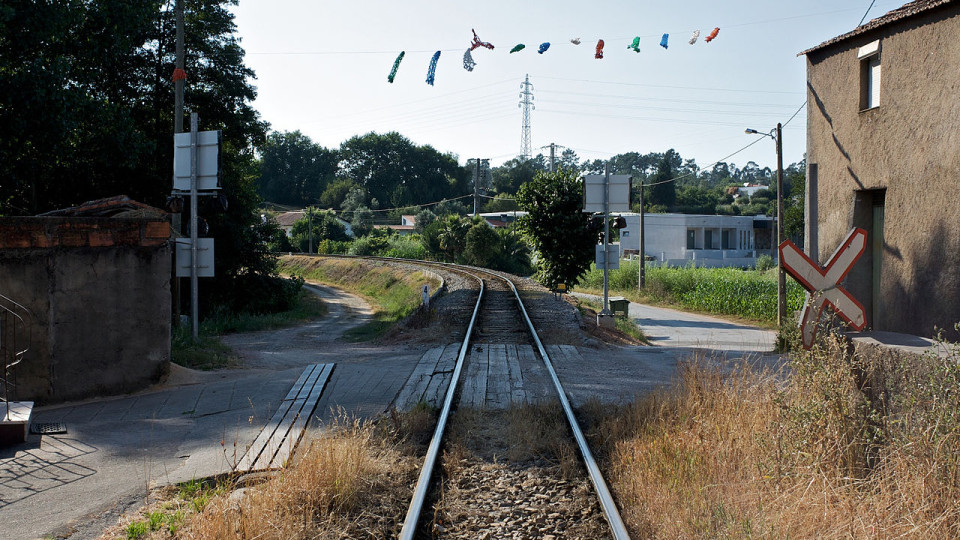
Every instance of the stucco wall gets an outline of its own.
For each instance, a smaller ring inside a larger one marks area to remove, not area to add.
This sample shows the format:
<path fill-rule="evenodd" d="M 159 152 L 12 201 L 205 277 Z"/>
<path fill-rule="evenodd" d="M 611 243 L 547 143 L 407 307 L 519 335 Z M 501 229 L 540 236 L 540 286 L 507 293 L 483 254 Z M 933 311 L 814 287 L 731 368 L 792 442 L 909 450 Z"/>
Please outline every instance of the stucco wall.
<path fill-rule="evenodd" d="M 0 293 L 25 306 L 31 313 L 31 346 L 23 362 L 16 368 L 17 398 L 47 403 L 134 391 L 157 381 L 169 366 L 170 350 L 170 289 L 171 257 L 168 222 L 161 219 L 73 218 L 32 217 L 28 218 L 0 218 Z"/>
<path fill-rule="evenodd" d="M 960 47 L 960 7 L 948 7 L 852 38 L 807 54 L 807 161 L 818 166 L 818 241 L 820 262 L 825 261 L 853 226 L 865 223 L 864 192 L 885 188 L 882 266 L 879 283 L 879 313 L 872 319 L 872 259 L 864 256 L 847 279 L 847 287 L 867 306 L 868 324 L 872 328 L 931 336 L 935 327 L 950 328 L 960 319 L 960 223 L 956 198 L 960 189 Z M 858 48 L 879 39 L 881 68 L 880 107 L 860 112 L 860 64 Z"/>

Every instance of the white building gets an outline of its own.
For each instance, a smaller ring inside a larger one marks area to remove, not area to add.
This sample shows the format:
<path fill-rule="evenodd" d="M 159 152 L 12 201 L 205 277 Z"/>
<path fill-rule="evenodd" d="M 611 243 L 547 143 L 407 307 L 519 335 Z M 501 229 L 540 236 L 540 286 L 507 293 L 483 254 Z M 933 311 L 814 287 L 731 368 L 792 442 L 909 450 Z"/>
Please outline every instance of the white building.
<path fill-rule="evenodd" d="M 672 266 L 684 266 L 689 264 L 708 267 L 754 267 L 758 255 L 767 254 L 773 256 L 773 218 L 765 216 L 732 216 L 677 214 L 645 214 L 644 246 L 647 257 Z M 626 220 L 626 227 L 620 230 L 620 241 L 622 253 L 626 255 L 639 253 L 639 226 L 640 214 L 623 214 Z"/>

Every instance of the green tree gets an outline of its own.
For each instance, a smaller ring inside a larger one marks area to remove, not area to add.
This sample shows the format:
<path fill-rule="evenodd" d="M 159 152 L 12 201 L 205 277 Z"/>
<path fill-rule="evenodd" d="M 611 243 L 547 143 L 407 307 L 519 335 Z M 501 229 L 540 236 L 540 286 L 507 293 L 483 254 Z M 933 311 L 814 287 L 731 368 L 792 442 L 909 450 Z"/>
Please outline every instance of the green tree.
<path fill-rule="evenodd" d="M 463 259 L 466 264 L 482 267 L 489 267 L 500 257 L 500 240 L 496 232 L 487 223 L 482 220 L 478 220 L 470 227 L 465 236 L 464 243 Z"/>
<path fill-rule="evenodd" d="M 349 193 L 354 189 L 359 187 L 356 183 L 349 179 L 337 179 L 327 185 L 320 197 L 320 205 L 325 208 L 340 209 Z"/>
<path fill-rule="evenodd" d="M 326 187 L 333 181 L 338 165 L 337 153 L 313 143 L 309 138 L 298 131 L 281 133 L 277 132 L 270 133 L 261 152 L 260 175 L 258 182 L 258 193 L 268 201 L 287 205 L 304 206 L 318 202 Z"/>
<path fill-rule="evenodd" d="M 518 210 L 519 208 L 514 197 L 510 195 L 502 193 L 499 193 L 485 204 L 482 211 L 486 213 L 505 212 L 510 212 Z"/>
<path fill-rule="evenodd" d="M 675 205 L 676 199 L 676 183 L 672 180 L 675 176 L 675 165 L 680 159 L 679 155 L 671 148 L 662 156 L 657 165 L 656 173 L 651 180 L 648 202 L 652 206 L 659 206 L 669 209 Z"/>
<path fill-rule="evenodd" d="M 357 238 L 369 235 L 374 229 L 374 212 L 366 206 L 361 205 L 349 213 L 351 217 L 350 222 L 352 231 Z"/>
<path fill-rule="evenodd" d="M 536 279 L 551 288 L 560 283 L 575 284 L 589 268 L 595 252 L 596 236 L 588 230 L 588 215 L 582 212 L 582 187 L 576 174 L 571 171 L 561 171 L 554 173 L 540 173 L 530 182 L 522 186 L 517 194 L 517 201 L 521 209 L 528 213 L 519 219 L 519 226 L 539 255 Z"/>
<path fill-rule="evenodd" d="M 423 234 L 424 230 L 437 219 L 437 215 L 428 209 L 424 209 L 416 214 L 415 232 L 419 234 Z"/>
<path fill-rule="evenodd" d="M 307 208 L 304 217 L 296 221 L 291 228 L 292 245 L 302 252 L 310 252 L 309 248 L 311 237 L 310 228 L 312 223 L 312 238 L 314 253 L 322 240 L 327 240 L 341 242 L 349 240 L 345 227 L 331 210 L 319 210 L 312 208 Z"/>
<path fill-rule="evenodd" d="M 417 146 L 398 133 L 377 134 L 372 132 L 362 136 L 356 136 L 344 142 L 340 147 L 341 169 L 346 175 L 365 189 L 371 198 L 389 203 L 395 207 L 436 201 L 466 192 L 465 186 L 469 178 L 469 171 L 459 165 L 451 154 L 442 154 L 430 146 Z"/>

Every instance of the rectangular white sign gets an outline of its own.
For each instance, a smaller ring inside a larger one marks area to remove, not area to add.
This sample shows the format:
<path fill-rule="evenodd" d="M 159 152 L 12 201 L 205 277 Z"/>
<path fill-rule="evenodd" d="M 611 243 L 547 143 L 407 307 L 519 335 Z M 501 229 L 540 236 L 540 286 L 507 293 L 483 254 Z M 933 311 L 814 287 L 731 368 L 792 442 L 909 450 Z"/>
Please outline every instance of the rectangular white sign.
<path fill-rule="evenodd" d="M 198 262 L 197 273 L 198 277 L 214 277 L 214 238 L 198 238 Z M 177 249 L 176 256 L 177 277 L 190 277 L 191 273 L 192 252 L 191 247 L 191 239 L 187 237 L 182 237 L 176 239 L 176 245 Z"/>
<path fill-rule="evenodd" d="M 197 171 L 197 190 L 215 190 L 220 188 L 219 181 L 221 130 L 198 132 Z M 174 190 L 190 191 L 191 167 L 191 136 L 189 132 L 174 134 Z"/>
<path fill-rule="evenodd" d="M 632 176 L 627 175 L 609 175 L 609 213 L 615 213 L 630 212 L 630 197 Z M 604 212 L 604 193 L 605 175 L 587 175 L 583 177 L 584 197 L 584 204 L 583 211 L 591 213 Z"/>
<path fill-rule="evenodd" d="M 619 268 L 620 252 L 620 243 L 612 243 L 606 245 L 607 251 L 606 256 L 606 260 L 604 260 L 603 253 L 603 244 L 596 244 L 595 255 L 595 263 L 598 270 L 602 270 L 604 269 L 611 270 Z"/>

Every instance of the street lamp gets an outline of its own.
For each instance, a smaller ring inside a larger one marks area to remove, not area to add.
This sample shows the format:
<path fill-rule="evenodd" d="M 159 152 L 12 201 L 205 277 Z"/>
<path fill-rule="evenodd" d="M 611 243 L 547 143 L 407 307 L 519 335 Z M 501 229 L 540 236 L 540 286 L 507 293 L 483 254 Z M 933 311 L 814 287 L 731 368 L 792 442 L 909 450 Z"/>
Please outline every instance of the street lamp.
<path fill-rule="evenodd" d="M 777 230 L 778 246 L 783 243 L 784 239 L 783 224 L 783 176 L 782 153 L 782 126 L 779 122 L 776 127 L 768 133 L 763 133 L 753 129 L 747 128 L 744 133 L 751 134 L 757 134 L 772 138 L 776 144 L 777 160 Z M 778 254 L 778 322 L 778 327 L 782 327 L 786 319 L 785 274 L 782 262 Z"/>

